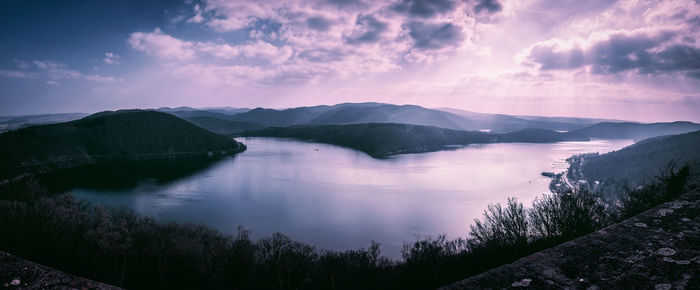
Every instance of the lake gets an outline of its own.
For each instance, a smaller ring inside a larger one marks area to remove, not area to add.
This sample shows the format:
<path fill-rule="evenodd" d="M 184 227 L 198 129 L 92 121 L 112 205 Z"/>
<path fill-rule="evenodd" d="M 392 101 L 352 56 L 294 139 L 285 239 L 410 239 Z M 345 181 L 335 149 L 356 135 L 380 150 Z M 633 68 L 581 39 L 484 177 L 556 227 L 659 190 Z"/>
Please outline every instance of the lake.
<path fill-rule="evenodd" d="M 549 144 L 506 143 L 468 146 L 448 151 L 400 155 L 387 159 L 375 159 L 361 152 L 331 145 L 285 139 L 265 138 L 240 138 L 248 147 L 247 151 L 194 169 L 186 174 L 167 175 L 171 178 L 150 177 L 147 173 L 121 186 L 107 187 L 80 185 L 69 188 L 67 192 L 96 204 L 127 207 L 159 221 L 201 223 L 229 234 L 236 234 L 238 224 L 250 230 L 254 239 L 281 232 L 296 240 L 324 249 L 343 250 L 368 246 L 371 240 L 381 243 L 381 254 L 399 259 L 403 241 L 414 241 L 416 236 L 447 234 L 449 238 L 467 235 L 469 226 L 474 218 L 479 218 L 489 203 L 504 202 L 510 197 L 516 197 L 527 206 L 538 196 L 548 191 L 549 178 L 541 176 L 542 171 L 562 172 L 567 167 L 563 160 L 574 154 L 593 152 L 605 153 L 632 144 L 632 140 L 598 140 L 587 142 L 565 142 Z"/>

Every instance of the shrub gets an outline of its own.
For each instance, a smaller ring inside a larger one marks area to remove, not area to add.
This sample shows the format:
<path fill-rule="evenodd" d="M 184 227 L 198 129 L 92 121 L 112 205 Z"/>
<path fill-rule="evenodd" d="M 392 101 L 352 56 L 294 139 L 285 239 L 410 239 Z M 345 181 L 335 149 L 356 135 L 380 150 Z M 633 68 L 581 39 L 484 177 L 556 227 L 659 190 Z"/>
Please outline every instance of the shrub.
<path fill-rule="evenodd" d="M 258 241 L 256 245 L 257 249 L 255 259 L 260 271 L 260 277 L 264 277 L 264 281 L 258 281 L 264 288 L 273 289 L 298 289 L 311 282 L 311 275 L 314 269 L 312 267 L 318 256 L 314 247 L 297 242 L 280 233 L 275 233 L 270 237 L 264 238 Z"/>
<path fill-rule="evenodd" d="M 375 242 L 371 242 L 369 247 L 339 252 L 335 251 L 322 251 L 318 261 L 318 266 L 314 281 L 317 288 L 326 289 L 364 289 L 379 288 L 377 289 L 389 288 L 390 282 L 383 274 L 391 271 L 395 265 L 388 258 L 380 256 L 380 245 Z"/>
<path fill-rule="evenodd" d="M 529 212 L 530 229 L 533 235 L 533 239 L 548 239 L 565 240 L 580 236 L 594 231 L 607 224 L 610 219 L 601 198 L 587 190 L 581 189 L 576 189 L 572 191 L 564 191 L 551 194 L 546 194 L 541 197 L 537 198 L 533 202 L 532 208 Z"/>
<path fill-rule="evenodd" d="M 454 240 L 448 240 L 445 234 L 434 237 L 426 237 L 422 239 L 418 239 L 412 243 L 404 243 L 402 250 L 402 257 L 407 264 L 427 264 L 435 263 L 447 257 L 456 255 L 467 251 L 467 241 L 461 237 Z"/>
<path fill-rule="evenodd" d="M 682 194 L 685 190 L 688 184 L 689 179 L 691 176 L 691 165 L 687 164 L 677 169 L 677 162 L 669 162 L 665 168 L 660 171 L 658 175 L 645 185 L 639 187 L 635 189 L 631 189 L 627 188 L 625 195 L 621 200 L 621 214 L 622 218 L 627 218 L 635 215 L 664 202 L 672 200 Z"/>
<path fill-rule="evenodd" d="M 526 211 L 524 209 L 522 203 L 518 203 L 516 198 L 509 198 L 505 209 L 498 203 L 494 204 L 490 204 L 483 214 L 484 220 L 483 222 L 477 219 L 474 220 L 475 224 L 470 226 L 471 232 L 470 234 L 478 246 L 489 248 L 502 248 L 511 247 L 520 248 L 526 246 L 528 241 L 528 223 Z"/>

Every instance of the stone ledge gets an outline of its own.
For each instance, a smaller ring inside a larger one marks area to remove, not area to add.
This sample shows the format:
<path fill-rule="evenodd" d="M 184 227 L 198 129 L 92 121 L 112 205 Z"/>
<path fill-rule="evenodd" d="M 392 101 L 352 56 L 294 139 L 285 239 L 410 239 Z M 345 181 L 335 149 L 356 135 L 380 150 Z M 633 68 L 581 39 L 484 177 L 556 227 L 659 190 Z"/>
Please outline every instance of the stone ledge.
<path fill-rule="evenodd" d="M 0 251 L 0 288 L 7 289 L 107 289 L 111 290 L 120 288 L 71 275 L 52 268 L 28 261 L 4 252 Z"/>
<path fill-rule="evenodd" d="M 675 201 L 665 203 L 639 215 L 593 233 L 523 258 L 511 264 L 505 265 L 444 287 L 441 289 L 496 289 L 530 287 L 540 289 L 700 289 L 700 192 L 696 190 L 685 194 Z"/>

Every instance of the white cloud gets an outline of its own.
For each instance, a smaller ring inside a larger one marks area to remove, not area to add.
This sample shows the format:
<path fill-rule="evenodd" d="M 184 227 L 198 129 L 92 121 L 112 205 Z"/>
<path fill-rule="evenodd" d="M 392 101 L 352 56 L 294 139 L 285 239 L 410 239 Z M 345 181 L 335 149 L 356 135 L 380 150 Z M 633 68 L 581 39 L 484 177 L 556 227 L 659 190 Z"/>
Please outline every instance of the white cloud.
<path fill-rule="evenodd" d="M 113 77 L 111 76 L 91 75 L 84 75 L 83 78 L 87 80 L 98 82 L 107 82 L 105 83 L 119 82 L 123 81 L 122 79 Z"/>
<path fill-rule="evenodd" d="M 136 32 L 131 34 L 128 40 L 128 42 L 132 48 L 141 51 L 167 59 L 176 59 L 182 60 L 194 58 L 195 53 L 193 47 L 193 43 L 180 40 L 169 35 L 164 34 L 158 27 L 152 32 Z"/>
<path fill-rule="evenodd" d="M 3 77 L 10 78 L 29 79 L 33 79 L 38 77 L 38 74 L 24 71 L 8 70 L 0 70 L 0 76 Z"/>
<path fill-rule="evenodd" d="M 43 75 L 45 75 L 50 79 L 54 80 L 65 79 L 80 79 L 83 75 L 79 72 L 75 70 L 67 69 L 65 64 L 60 63 L 48 60 L 49 61 L 45 61 L 35 60 L 33 62 L 37 68 L 39 68 Z"/>
<path fill-rule="evenodd" d="M 107 52 L 103 58 L 103 61 L 107 64 L 119 64 L 120 62 L 120 56 L 116 54 L 111 52 Z"/>
<path fill-rule="evenodd" d="M 245 31 L 248 38 L 241 43 L 234 44 L 221 41 L 190 41 L 169 35 L 158 29 L 151 32 L 134 32 L 127 41 L 133 49 L 170 61 L 178 61 L 182 64 L 200 64 L 199 69 L 213 69 L 220 66 L 253 66 L 265 71 L 284 72 L 288 80 L 316 80 L 321 76 L 347 78 L 354 75 L 392 71 L 416 63 L 426 63 L 444 60 L 456 52 L 466 50 L 475 37 L 476 16 L 471 15 L 477 3 L 449 0 L 426 6 L 414 1 L 404 1 L 404 9 L 397 8 L 396 2 L 370 1 L 329 1 L 325 0 L 303 1 L 299 0 L 281 1 L 236 1 L 208 0 L 193 5 L 193 16 L 189 16 L 188 23 L 200 23 L 218 32 Z M 291 77 L 298 68 L 299 78 Z M 485 18 L 488 11 L 483 10 L 480 17 Z M 309 78 L 310 71 L 319 75 Z M 429 6 L 429 11 L 420 11 Z"/>
<path fill-rule="evenodd" d="M 285 62 L 292 54 L 292 49 L 288 46 L 275 46 L 267 42 L 261 40 L 253 41 L 240 45 L 232 45 L 224 43 L 208 42 L 194 42 L 181 40 L 163 33 L 159 28 L 152 32 L 138 32 L 132 33 L 128 41 L 132 48 L 165 59 L 186 61 L 194 59 L 199 55 L 210 55 L 216 58 L 224 60 L 244 59 L 250 59 L 277 64 Z"/>
<path fill-rule="evenodd" d="M 17 59 L 13 59 L 13 63 L 14 62 L 17 64 L 18 68 L 25 70 L 30 68 L 32 66 L 26 61 Z"/>
<path fill-rule="evenodd" d="M 202 11 L 199 5 L 200 4 L 195 4 L 194 8 L 195 16 L 194 16 L 186 21 L 189 23 L 201 23 L 204 19 L 202 15 Z"/>
<path fill-rule="evenodd" d="M 30 67 L 23 66 L 25 64 L 29 65 L 29 62 L 21 60 L 14 60 L 26 69 L 21 71 L 13 70 L 0 70 L 0 77 L 27 79 L 46 79 L 45 83 L 52 85 L 60 85 L 60 80 L 83 80 L 106 83 L 107 82 L 119 82 L 124 81 L 120 78 L 116 78 L 111 76 L 105 76 L 94 74 L 90 75 L 86 75 L 76 70 L 68 69 L 66 65 L 61 63 L 49 60 L 35 60 L 31 62 L 35 67 L 32 71 Z"/>
<path fill-rule="evenodd" d="M 241 85 L 254 80 L 259 80 L 270 76 L 271 73 L 256 67 L 234 65 L 230 66 L 191 64 L 187 65 L 175 67 L 172 74 L 177 77 L 191 80 L 206 85 Z"/>
<path fill-rule="evenodd" d="M 264 41 L 260 40 L 240 45 L 234 46 L 226 44 L 220 44 L 209 42 L 200 42 L 195 45 L 195 50 L 199 52 L 206 52 L 218 58 L 228 60 L 240 58 L 255 58 L 267 61 L 274 64 L 279 64 L 287 60 L 292 54 L 292 49 L 288 46 L 282 46 L 278 47 Z"/>

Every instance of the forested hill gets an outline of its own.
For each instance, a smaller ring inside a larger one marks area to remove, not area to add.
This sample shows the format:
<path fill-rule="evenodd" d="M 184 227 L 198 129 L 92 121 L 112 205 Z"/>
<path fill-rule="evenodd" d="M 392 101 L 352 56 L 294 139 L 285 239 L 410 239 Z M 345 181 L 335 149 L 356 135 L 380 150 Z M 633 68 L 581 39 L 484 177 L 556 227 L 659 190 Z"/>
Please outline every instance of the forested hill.
<path fill-rule="evenodd" d="M 474 131 L 461 131 L 429 126 L 385 123 L 371 123 L 365 124 L 287 127 L 283 128 L 275 127 L 262 130 L 245 132 L 243 136 L 274 137 L 295 138 L 337 145 L 351 148 L 362 151 L 374 157 L 383 157 L 396 154 L 436 151 L 448 148 L 453 145 L 482 144 L 486 143 L 519 142 L 545 143 L 565 141 L 586 141 L 590 139 L 549 130 L 539 129 L 532 129 L 502 134 L 496 134 Z"/>
<path fill-rule="evenodd" d="M 114 112 L 110 111 L 94 114 L 78 120 L 64 123 L 29 127 L 0 134 L 0 179 L 31 169 L 45 170 L 57 167 L 68 167 L 106 160 L 138 160 L 154 158 L 204 154 L 208 155 L 238 152 L 244 150 L 245 146 L 234 141 L 230 138 L 213 133 L 167 113 L 136 110 L 125 110 Z"/>
<path fill-rule="evenodd" d="M 695 165 L 692 169 L 697 171 L 700 164 L 700 130 L 691 133 L 669 136 L 665 136 L 647 139 L 617 151 L 601 155 L 585 155 L 572 158 L 572 167 L 570 171 L 570 179 L 583 179 L 589 182 L 600 181 L 613 178 L 619 181 L 625 181 L 634 186 L 647 182 L 649 178 L 656 176 L 668 166 L 670 162 L 675 162 L 676 167 L 680 167 L 686 164 Z"/>

